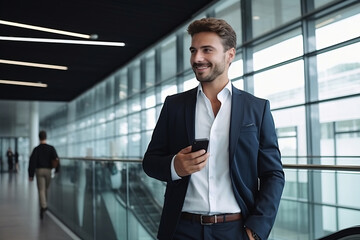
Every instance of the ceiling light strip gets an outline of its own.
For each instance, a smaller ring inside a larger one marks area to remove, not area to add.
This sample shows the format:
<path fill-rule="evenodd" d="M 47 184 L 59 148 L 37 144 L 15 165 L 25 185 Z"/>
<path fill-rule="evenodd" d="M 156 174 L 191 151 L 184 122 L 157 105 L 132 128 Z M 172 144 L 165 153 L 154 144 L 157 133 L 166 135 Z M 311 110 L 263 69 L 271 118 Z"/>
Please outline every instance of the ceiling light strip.
<path fill-rule="evenodd" d="M 0 20 L 0 24 L 17 27 L 35 30 L 46 32 L 54 33 L 57 34 L 70 36 L 82 38 L 89 39 L 93 36 L 90 35 L 77 33 L 66 31 L 53 29 L 49 28 L 41 27 L 25 24 L 13 22 L 2 20 Z"/>
<path fill-rule="evenodd" d="M 14 37 L 12 37 L 0 36 L 0 40 L 11 41 L 18 41 L 33 42 L 52 43 L 59 43 L 72 44 L 91 45 L 110 46 L 121 46 L 121 47 L 125 46 L 125 43 L 121 42 L 113 42 L 95 41 L 75 40 L 55 39 L 35 38 Z"/>
<path fill-rule="evenodd" d="M 47 87 L 47 84 L 40 83 L 28 82 L 19 81 L 5 80 L 0 80 L 0 84 L 17 85 L 24 86 L 39 87 L 43 87 L 43 88 Z"/>
<path fill-rule="evenodd" d="M 52 69 L 61 70 L 68 70 L 68 67 L 64 66 L 54 65 L 46 64 L 34 63 L 30 62 L 16 61 L 1 59 L 0 58 L 0 63 L 7 64 L 15 65 L 26 66 L 42 68 Z"/>

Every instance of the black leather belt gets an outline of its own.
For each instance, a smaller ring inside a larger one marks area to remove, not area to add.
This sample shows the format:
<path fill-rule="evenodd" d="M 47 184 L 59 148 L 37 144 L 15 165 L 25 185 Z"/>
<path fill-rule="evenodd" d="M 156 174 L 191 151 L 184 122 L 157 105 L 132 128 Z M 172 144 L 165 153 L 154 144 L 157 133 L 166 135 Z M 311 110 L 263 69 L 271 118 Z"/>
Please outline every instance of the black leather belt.
<path fill-rule="evenodd" d="M 181 214 L 181 218 L 187 220 L 198 222 L 202 224 L 203 225 L 210 225 L 218 223 L 228 222 L 237 221 L 241 219 L 242 217 L 240 213 L 226 214 L 213 215 L 209 215 L 195 214 L 186 212 L 182 212 Z"/>

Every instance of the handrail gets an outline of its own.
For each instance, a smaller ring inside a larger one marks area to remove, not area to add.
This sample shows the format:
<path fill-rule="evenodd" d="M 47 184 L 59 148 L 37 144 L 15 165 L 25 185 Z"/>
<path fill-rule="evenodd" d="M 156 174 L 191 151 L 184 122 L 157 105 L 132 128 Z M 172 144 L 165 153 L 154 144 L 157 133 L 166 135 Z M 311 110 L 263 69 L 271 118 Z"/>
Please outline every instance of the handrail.
<path fill-rule="evenodd" d="M 140 158 L 103 158 L 85 157 L 65 157 L 63 156 L 59 158 L 62 159 L 78 160 L 91 161 L 108 161 L 115 162 L 113 161 L 120 162 L 142 162 L 142 159 Z"/>
<path fill-rule="evenodd" d="M 360 171 L 360 165 L 332 165 L 312 164 L 283 164 L 283 168 L 288 169 L 298 169 L 319 170 L 325 170 L 344 171 Z M 84 157 L 61 157 L 61 159 L 81 160 L 88 161 L 99 161 L 124 162 L 139 163 L 143 162 L 141 158 L 104 158 Z M 340 156 L 335 156 L 338 157 Z"/>
<path fill-rule="evenodd" d="M 304 164 L 283 164 L 283 168 L 288 169 L 298 169 L 317 170 L 325 170 L 344 171 L 360 171 L 360 166 L 356 165 L 328 165 Z"/>

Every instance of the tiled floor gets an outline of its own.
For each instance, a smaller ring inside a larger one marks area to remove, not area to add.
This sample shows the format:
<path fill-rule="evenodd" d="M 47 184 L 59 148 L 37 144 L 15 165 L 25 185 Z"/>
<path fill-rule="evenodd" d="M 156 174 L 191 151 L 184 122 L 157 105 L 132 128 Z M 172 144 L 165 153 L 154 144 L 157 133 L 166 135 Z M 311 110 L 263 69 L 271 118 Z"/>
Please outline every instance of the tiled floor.
<path fill-rule="evenodd" d="M 23 163 L 18 173 L 0 172 L 0 240 L 49 240 L 47 239 L 58 240 L 78 239 L 72 233 L 68 233 L 66 227 L 57 220 L 49 211 L 44 215 L 44 219 L 40 221 L 39 213 L 38 198 L 36 186 L 36 180 L 29 182 L 27 172 L 27 163 Z"/>

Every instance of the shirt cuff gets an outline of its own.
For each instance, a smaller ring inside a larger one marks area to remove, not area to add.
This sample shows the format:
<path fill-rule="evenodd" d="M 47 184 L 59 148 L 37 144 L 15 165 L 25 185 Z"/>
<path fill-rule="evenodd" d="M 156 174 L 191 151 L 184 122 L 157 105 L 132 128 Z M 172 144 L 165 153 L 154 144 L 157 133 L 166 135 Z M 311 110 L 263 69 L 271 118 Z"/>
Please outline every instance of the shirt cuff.
<path fill-rule="evenodd" d="M 174 162 L 176 155 L 172 158 L 171 167 L 171 176 L 173 181 L 181 179 L 180 175 L 179 177 L 175 170 L 174 163 Z"/>

